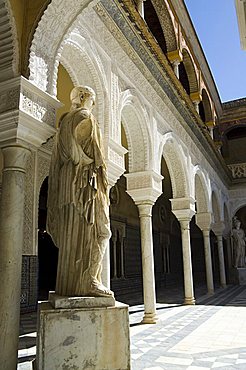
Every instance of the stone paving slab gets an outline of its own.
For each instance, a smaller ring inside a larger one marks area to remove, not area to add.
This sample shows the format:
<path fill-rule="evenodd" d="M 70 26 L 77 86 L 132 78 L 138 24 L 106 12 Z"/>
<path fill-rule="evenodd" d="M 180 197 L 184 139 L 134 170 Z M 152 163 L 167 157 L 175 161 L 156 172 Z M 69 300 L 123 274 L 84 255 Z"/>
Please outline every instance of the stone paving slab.
<path fill-rule="evenodd" d="M 130 321 L 132 370 L 172 370 L 193 370 L 216 369 L 223 370 L 246 369 L 246 287 L 231 286 L 212 297 L 205 296 L 200 298 L 195 306 L 185 306 L 180 304 L 157 304 L 158 321 L 156 325 L 140 324 L 144 311 L 143 305 L 137 305 L 130 307 Z M 31 363 L 35 357 L 36 349 L 35 343 L 36 337 L 36 313 L 26 314 L 21 317 L 19 355 L 18 370 L 32 370 Z"/>

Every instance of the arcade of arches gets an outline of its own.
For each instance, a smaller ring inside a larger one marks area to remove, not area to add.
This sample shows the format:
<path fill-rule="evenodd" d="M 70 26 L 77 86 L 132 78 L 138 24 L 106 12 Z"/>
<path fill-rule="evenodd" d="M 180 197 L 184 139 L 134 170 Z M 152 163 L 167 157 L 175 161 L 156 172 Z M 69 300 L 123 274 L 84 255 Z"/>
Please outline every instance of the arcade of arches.
<path fill-rule="evenodd" d="M 203 285 L 209 294 L 232 282 L 233 261 L 231 240 L 232 218 L 236 215 L 246 229 L 246 99 L 222 103 L 206 60 L 182 0 L 134 0 L 46 0 L 30 1 L 0 0 L 3 34 L 0 39 L 0 130 L 1 164 L 0 267 L 2 282 L 0 286 L 2 339 L 7 327 L 9 338 L 0 349 L 6 358 L 15 359 L 18 339 L 19 312 L 29 312 L 36 309 L 38 299 L 46 299 L 49 290 L 54 290 L 58 252 L 46 232 L 46 207 L 49 166 L 54 134 L 61 115 L 70 109 L 69 94 L 74 85 L 89 85 L 96 91 L 97 99 L 94 111 L 102 131 L 110 188 L 110 214 L 112 235 L 103 265 L 103 282 L 114 290 L 117 299 L 127 302 L 127 297 L 131 292 L 138 302 L 142 300 L 145 308 L 143 322 L 154 323 L 156 319 L 156 302 L 167 287 L 182 287 L 184 303 L 195 304 L 196 287 Z"/>

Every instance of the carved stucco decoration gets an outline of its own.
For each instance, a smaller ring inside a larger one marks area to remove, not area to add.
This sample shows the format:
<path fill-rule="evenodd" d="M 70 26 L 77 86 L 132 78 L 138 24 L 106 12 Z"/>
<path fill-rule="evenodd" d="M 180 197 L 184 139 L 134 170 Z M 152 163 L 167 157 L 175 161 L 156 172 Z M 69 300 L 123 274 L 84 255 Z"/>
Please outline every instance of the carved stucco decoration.
<path fill-rule="evenodd" d="M 177 138 L 175 138 L 173 134 L 167 133 L 162 139 L 160 144 L 159 153 L 161 153 L 160 158 L 157 160 L 161 161 L 162 154 L 167 164 L 170 176 L 172 187 L 173 194 L 173 198 L 179 198 L 186 197 L 190 196 L 190 184 L 189 184 L 187 167 L 185 163 L 186 158 L 182 152 L 182 147 L 180 143 Z"/>
<path fill-rule="evenodd" d="M 20 106 L 21 109 L 32 116 L 33 117 L 40 121 L 44 122 L 53 127 L 54 127 L 55 121 L 56 112 L 55 108 L 50 105 L 46 100 L 39 97 L 30 91 L 26 90 L 22 90 Z"/>
<path fill-rule="evenodd" d="M 33 38 L 30 50 L 30 56 L 29 63 L 30 75 L 29 79 L 42 90 L 48 92 L 52 95 L 56 95 L 56 79 L 59 60 L 56 58 L 57 54 L 61 54 L 62 48 L 62 44 L 65 34 L 69 29 L 78 16 L 88 6 L 92 7 L 92 6 L 99 1 L 79 0 L 70 0 L 69 2 L 64 0 L 52 0 L 45 11 L 38 25 Z"/>
<path fill-rule="evenodd" d="M 20 109 L 34 118 L 51 126 L 54 126 L 55 118 L 55 108 L 44 99 L 39 96 L 32 91 L 20 85 L 1 92 L 0 113 L 3 113 L 11 110 L 15 110 Z"/>
<path fill-rule="evenodd" d="M 18 40 L 15 22 L 12 12 L 11 6 L 9 0 L 0 0 L 1 18 L 1 25 L 4 25 L 1 29 L 0 50 L 0 81 L 9 79 L 16 76 L 18 72 L 19 58 L 19 53 Z"/>
<path fill-rule="evenodd" d="M 1 92 L 0 107 L 0 113 L 2 113 L 6 112 L 10 110 L 18 109 L 19 105 L 20 91 L 20 87 L 18 86 Z"/>
<path fill-rule="evenodd" d="M 220 201 L 220 195 L 217 188 L 214 186 L 212 186 L 211 203 L 212 201 L 212 221 L 213 223 L 217 223 L 222 220 L 221 205 L 220 207 L 221 202 Z"/>
<path fill-rule="evenodd" d="M 127 90 L 121 94 L 119 104 L 119 111 L 122 117 L 122 123 L 125 130 L 128 145 L 129 155 L 129 172 L 135 172 L 142 171 L 149 168 L 152 157 L 152 144 L 148 129 L 148 116 L 146 111 L 136 96 L 133 95 L 134 92 L 131 90 Z"/>
<path fill-rule="evenodd" d="M 195 190 L 195 196 L 197 208 L 197 212 L 199 213 L 208 212 L 212 209 L 212 205 L 210 204 L 209 203 L 209 197 L 208 188 L 205 177 L 203 173 L 200 168 L 197 168 L 195 172 L 194 180 Z"/>
<path fill-rule="evenodd" d="M 24 230 L 23 249 L 23 255 L 30 255 L 34 254 L 35 228 L 34 222 L 35 218 L 34 218 L 35 186 L 35 162 L 36 152 L 32 151 L 29 157 L 26 168 L 25 185 L 24 208 L 24 227 L 23 225 Z"/>
<path fill-rule="evenodd" d="M 91 87 L 96 91 L 97 97 L 97 103 L 95 109 L 95 114 L 97 117 L 100 124 L 104 123 L 105 111 L 104 113 L 105 105 L 104 101 L 108 101 L 107 96 L 107 85 L 104 84 L 105 80 L 100 72 L 98 68 L 96 59 L 94 54 L 88 52 L 89 46 L 76 43 L 74 41 L 67 40 L 63 48 L 60 61 L 64 66 L 68 72 L 75 86 L 76 85 L 87 85 Z M 81 43 L 84 41 L 80 38 Z"/>

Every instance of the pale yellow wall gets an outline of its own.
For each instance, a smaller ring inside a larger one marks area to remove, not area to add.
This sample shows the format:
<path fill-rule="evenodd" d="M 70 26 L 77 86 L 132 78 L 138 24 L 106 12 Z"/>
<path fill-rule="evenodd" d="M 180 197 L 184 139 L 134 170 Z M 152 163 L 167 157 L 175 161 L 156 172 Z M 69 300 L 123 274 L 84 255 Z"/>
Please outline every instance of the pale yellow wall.
<path fill-rule="evenodd" d="M 60 64 L 59 65 L 58 70 L 57 91 L 57 99 L 62 102 L 64 106 L 58 110 L 56 124 L 58 124 L 59 120 L 62 115 L 70 110 L 71 103 L 70 102 L 70 93 L 74 86 L 70 77 L 68 73 L 64 67 Z"/>

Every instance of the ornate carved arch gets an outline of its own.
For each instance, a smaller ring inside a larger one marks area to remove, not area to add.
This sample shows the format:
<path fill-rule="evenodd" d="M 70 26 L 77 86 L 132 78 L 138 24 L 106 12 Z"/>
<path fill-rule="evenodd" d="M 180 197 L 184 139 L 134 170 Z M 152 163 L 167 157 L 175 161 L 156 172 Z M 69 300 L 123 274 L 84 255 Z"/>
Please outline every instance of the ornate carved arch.
<path fill-rule="evenodd" d="M 204 122 L 214 121 L 213 120 L 213 116 L 210 102 L 209 97 L 206 90 L 204 88 L 202 91 L 202 101 L 204 112 Z"/>
<path fill-rule="evenodd" d="M 70 0 L 69 2 L 65 0 L 52 0 L 43 15 L 35 31 L 30 50 L 30 55 L 29 64 L 30 74 L 29 79 L 42 90 L 47 92 L 54 96 L 56 95 L 56 78 L 59 61 L 56 57 L 61 53 L 63 47 L 62 43 L 67 35 L 72 31 L 71 27 L 74 22 L 85 9 L 94 5 L 98 1 L 94 0 L 88 2 L 88 0 Z"/>
<path fill-rule="evenodd" d="M 212 190 L 211 199 L 212 205 L 213 219 L 213 223 L 216 223 L 221 221 L 221 211 L 220 207 L 219 196 L 216 190 L 214 189 Z"/>
<path fill-rule="evenodd" d="M 171 180 L 172 187 L 173 193 L 173 198 L 181 198 L 190 196 L 190 187 L 188 179 L 188 175 L 184 161 L 185 157 L 182 146 L 178 139 L 173 133 L 168 133 L 164 135 L 161 145 L 160 152 L 163 156 L 167 164 Z"/>
<path fill-rule="evenodd" d="M 150 168 L 152 157 L 152 148 L 150 136 L 147 127 L 147 119 L 148 121 L 147 113 L 141 104 L 138 98 L 134 95 L 132 90 L 128 89 L 121 94 L 119 105 L 119 110 L 121 119 L 126 135 L 128 145 L 129 155 L 129 172 L 138 172 L 146 170 Z"/>
<path fill-rule="evenodd" d="M 167 6 L 165 2 L 166 1 L 152 0 L 151 1 L 155 9 L 162 28 L 166 43 L 167 51 L 168 52 L 174 51 L 177 50 L 177 38 L 175 32 L 174 26 L 171 15 L 170 10 Z"/>
<path fill-rule="evenodd" d="M 88 46 L 88 42 L 80 35 L 72 33 L 64 44 L 60 58 L 60 61 L 66 69 L 70 76 L 74 85 L 89 85 L 94 89 L 97 95 L 97 103 L 95 108 L 95 112 L 100 124 L 105 123 L 105 100 L 106 102 L 105 96 L 108 90 L 105 73 L 98 61 L 99 57 Z"/>
<path fill-rule="evenodd" d="M 18 41 L 15 22 L 12 12 L 11 6 L 9 0 L 0 0 L 1 22 L 0 50 L 0 81 L 12 78 L 18 73 L 19 63 L 19 52 Z"/>
<path fill-rule="evenodd" d="M 195 195 L 197 210 L 198 213 L 209 212 L 210 208 L 209 205 L 209 201 L 208 186 L 207 186 L 205 177 L 203 173 L 199 167 L 197 166 L 194 178 L 195 190 Z"/>
<path fill-rule="evenodd" d="M 187 49 L 183 49 L 182 51 L 183 59 L 183 64 L 188 77 L 190 94 L 198 92 L 199 90 L 198 82 L 195 68 L 193 62 L 189 53 Z"/>
<path fill-rule="evenodd" d="M 144 11 L 145 17 L 144 15 L 145 20 L 148 25 L 150 30 L 153 34 L 158 42 L 164 53 L 173 51 L 177 50 L 177 38 L 175 32 L 174 26 L 171 15 L 171 12 L 164 0 L 161 2 L 157 0 L 146 0 L 144 3 Z"/>

